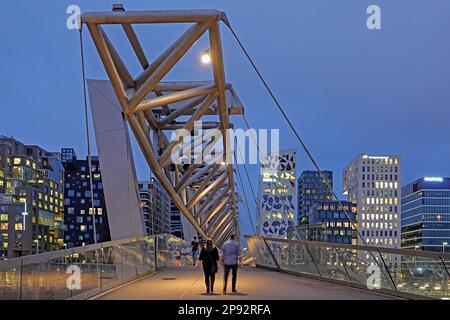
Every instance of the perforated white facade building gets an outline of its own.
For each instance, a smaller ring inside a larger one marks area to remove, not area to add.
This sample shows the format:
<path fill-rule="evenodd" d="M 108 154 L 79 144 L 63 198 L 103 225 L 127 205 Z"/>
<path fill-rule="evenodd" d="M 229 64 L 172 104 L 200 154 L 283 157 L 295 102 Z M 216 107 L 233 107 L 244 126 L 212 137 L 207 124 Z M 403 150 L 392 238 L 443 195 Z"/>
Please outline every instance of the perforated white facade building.
<path fill-rule="evenodd" d="M 259 234 L 265 236 L 287 238 L 287 234 L 288 228 L 294 224 L 294 215 L 296 211 L 296 198 L 295 194 L 296 190 L 296 178 L 295 174 L 296 162 L 296 150 L 285 150 L 273 155 L 266 155 L 264 163 L 261 167 L 258 198 L 259 211 L 257 208 L 257 226 Z"/>

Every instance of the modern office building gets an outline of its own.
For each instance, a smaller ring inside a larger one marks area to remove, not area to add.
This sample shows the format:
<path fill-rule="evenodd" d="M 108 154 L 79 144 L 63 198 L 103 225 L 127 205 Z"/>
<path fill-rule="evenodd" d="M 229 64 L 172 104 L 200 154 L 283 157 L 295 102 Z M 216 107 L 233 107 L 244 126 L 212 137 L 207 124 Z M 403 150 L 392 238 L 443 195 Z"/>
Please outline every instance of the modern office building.
<path fill-rule="evenodd" d="M 440 252 L 450 252 L 450 178 L 434 177 L 425 177 L 416 180 L 402 187 L 401 213 L 401 246 L 406 249 Z"/>
<path fill-rule="evenodd" d="M 396 155 L 374 155 L 360 154 L 346 166 L 343 172 L 343 192 L 347 195 L 348 201 L 355 203 L 357 207 L 358 216 L 357 216 L 359 232 L 368 245 L 385 247 L 400 248 L 401 221 L 400 208 L 401 191 L 400 187 L 401 171 L 401 163 L 400 156 Z M 360 237 L 358 237 L 358 244 L 364 243 Z"/>
<path fill-rule="evenodd" d="M 153 234 L 171 233 L 171 200 L 156 178 L 152 178 L 148 181 L 140 181 L 139 184 L 141 206 L 143 210 L 145 228 L 148 235 Z"/>
<path fill-rule="evenodd" d="M 257 228 L 260 235 L 275 237 L 288 238 L 288 230 L 294 223 L 296 209 L 295 204 L 296 200 L 295 195 L 295 186 L 296 178 L 295 174 L 296 162 L 296 150 L 286 150 L 273 155 L 265 155 L 264 160 L 261 166 L 259 186 L 257 215 Z"/>
<path fill-rule="evenodd" d="M 356 219 L 357 207 L 354 203 L 346 201 L 323 201 L 319 201 L 314 203 L 310 209 L 308 216 L 310 225 L 321 225 L 323 230 L 322 234 L 324 234 L 324 241 L 333 243 L 356 244 Z"/>
<path fill-rule="evenodd" d="M 63 148 L 61 151 L 61 162 L 65 168 L 64 185 L 64 216 L 67 229 L 65 236 L 65 242 L 68 248 L 82 246 L 95 243 L 94 236 L 94 222 L 93 217 L 95 212 L 95 231 L 97 243 L 111 240 L 108 222 L 106 205 L 103 191 L 103 187 L 100 164 L 97 157 L 91 156 L 92 172 L 90 173 L 88 159 L 78 159 L 73 148 Z M 90 180 L 90 174 L 92 174 L 94 211 L 92 209 L 92 202 Z"/>
<path fill-rule="evenodd" d="M 0 257 L 5 258 L 11 258 L 41 252 L 53 251 L 63 248 L 64 234 L 63 187 L 63 168 L 56 165 L 58 154 L 49 152 L 36 145 L 26 145 L 12 137 L 0 136 Z"/>
<path fill-rule="evenodd" d="M 308 224 L 308 216 L 310 208 L 318 201 L 331 201 L 333 198 L 332 190 L 333 182 L 333 171 L 321 171 L 322 175 L 321 177 L 318 171 L 303 171 L 298 179 L 298 190 L 297 194 L 298 200 L 298 224 Z M 327 185 L 325 179 L 327 179 L 331 186 L 331 190 Z"/>
<path fill-rule="evenodd" d="M 183 227 L 181 216 L 181 214 L 179 210 L 173 201 L 171 201 L 171 234 L 177 237 L 182 239 L 184 238 Z"/>

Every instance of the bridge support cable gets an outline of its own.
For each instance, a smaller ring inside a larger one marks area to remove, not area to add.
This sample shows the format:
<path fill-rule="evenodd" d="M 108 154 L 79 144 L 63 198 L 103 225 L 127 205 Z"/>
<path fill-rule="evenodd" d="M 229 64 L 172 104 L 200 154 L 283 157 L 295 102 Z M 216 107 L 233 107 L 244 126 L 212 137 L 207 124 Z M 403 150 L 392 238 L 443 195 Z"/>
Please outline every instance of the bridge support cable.
<path fill-rule="evenodd" d="M 265 79 L 251 57 L 240 39 L 232 27 L 228 20 L 224 21 L 224 22 L 229 29 L 255 72 L 272 99 L 298 141 L 307 156 L 319 174 L 319 175 L 326 185 L 339 205 L 342 209 L 347 218 L 354 228 L 362 242 L 365 246 L 369 246 L 366 241 L 355 224 L 350 217 L 348 213 L 344 208 L 341 201 L 333 189 L 329 180 L 323 174 L 317 162 L 303 140 L 291 121 L 290 120 L 286 112 L 278 100 Z M 376 264 L 379 266 L 380 270 L 383 270 L 395 290 L 397 289 L 395 282 L 391 276 L 382 254 L 378 251 L 381 260 L 384 268 L 381 267 L 379 261 L 375 257 L 371 251 L 369 251 Z"/>
<path fill-rule="evenodd" d="M 251 130 L 251 127 L 244 113 L 241 116 L 244 121 L 245 125 L 249 132 L 254 144 L 255 144 L 261 160 L 264 156 L 260 150 L 259 145 L 255 136 L 253 130 Z M 295 221 L 293 217 L 290 217 L 288 214 L 288 218 L 291 222 L 293 227 L 294 226 L 295 226 Z M 300 237 L 297 229 L 294 227 L 294 232 L 296 235 L 297 239 L 300 239 Z M 284 197 L 280 197 L 283 199 L 283 209 L 285 204 Z M 277 188 L 273 182 L 272 181 L 273 185 L 275 191 Z"/>
<path fill-rule="evenodd" d="M 260 218 L 262 222 L 263 220 L 262 214 L 261 212 L 252 183 L 245 163 L 245 159 L 244 159 L 238 144 L 236 144 L 236 149 L 239 154 L 240 158 L 242 161 L 245 173 L 252 195 L 255 205 L 256 210 Z M 263 241 L 268 250 L 268 251 L 278 270 L 282 270 L 281 269 L 280 265 L 274 254 L 272 249 L 269 245 L 267 241 L 264 236 L 260 236 Z"/>
<path fill-rule="evenodd" d="M 79 34 L 80 46 L 81 64 L 82 74 L 83 88 L 84 110 L 85 125 L 86 133 L 87 151 L 87 155 L 89 172 L 90 194 L 91 205 L 90 209 L 92 210 L 92 220 L 93 230 L 94 244 L 98 243 L 97 242 L 96 221 L 96 215 L 94 202 L 93 181 L 92 163 L 91 154 L 90 137 L 89 124 L 88 111 L 87 94 L 86 85 L 85 62 L 84 52 L 83 37 L 83 24 L 80 25 Z"/>

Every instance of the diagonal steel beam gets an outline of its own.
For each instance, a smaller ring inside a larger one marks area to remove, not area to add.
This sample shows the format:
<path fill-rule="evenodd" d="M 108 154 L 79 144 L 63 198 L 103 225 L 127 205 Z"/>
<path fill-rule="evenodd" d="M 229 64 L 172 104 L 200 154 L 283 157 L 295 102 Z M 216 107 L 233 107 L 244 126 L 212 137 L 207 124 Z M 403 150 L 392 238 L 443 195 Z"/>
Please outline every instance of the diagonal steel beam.
<path fill-rule="evenodd" d="M 154 88 L 161 80 L 171 69 L 184 55 L 190 48 L 201 36 L 209 27 L 211 25 L 208 23 L 200 23 L 195 25 L 191 31 L 181 41 L 178 46 L 176 46 L 162 62 L 158 65 L 154 71 L 145 81 L 138 89 L 130 100 L 130 109 L 132 110 L 144 99 L 147 94 L 151 92 Z"/>
<path fill-rule="evenodd" d="M 135 32 L 131 24 L 127 23 L 123 23 L 122 27 L 140 63 L 144 70 L 145 69 L 149 66 L 149 64 L 143 49 Z"/>
<path fill-rule="evenodd" d="M 108 49 L 107 45 L 102 33 L 100 26 L 87 23 L 88 28 L 93 39 L 96 47 L 104 66 L 118 99 L 124 113 L 127 113 L 129 108 L 128 103 L 127 95 L 123 87 L 122 82 L 119 76 L 110 53 Z"/>
<path fill-rule="evenodd" d="M 132 88 L 136 85 L 135 84 L 134 80 L 125 64 L 119 55 L 114 46 L 107 35 L 101 27 L 99 27 L 99 29 L 104 39 L 108 49 L 117 71 L 121 79 L 125 85 L 127 87 Z"/>
<path fill-rule="evenodd" d="M 200 96 L 204 96 L 212 94 L 217 91 L 215 86 L 207 86 L 203 87 L 199 87 L 186 90 L 182 91 L 178 91 L 173 93 L 162 96 L 157 97 L 150 99 L 144 100 L 132 111 L 135 112 L 141 111 L 143 110 L 155 108 L 160 106 L 178 102 Z"/>
<path fill-rule="evenodd" d="M 216 98 L 216 94 L 214 93 L 209 95 L 206 99 L 191 117 L 184 127 L 185 130 L 190 131 L 194 128 L 195 121 L 199 120 L 200 118 L 206 111 Z M 173 140 L 170 144 L 164 151 L 160 158 L 159 162 L 162 166 L 166 166 L 168 161 L 170 161 L 169 157 L 170 157 L 174 148 L 182 142 L 179 140 Z"/>

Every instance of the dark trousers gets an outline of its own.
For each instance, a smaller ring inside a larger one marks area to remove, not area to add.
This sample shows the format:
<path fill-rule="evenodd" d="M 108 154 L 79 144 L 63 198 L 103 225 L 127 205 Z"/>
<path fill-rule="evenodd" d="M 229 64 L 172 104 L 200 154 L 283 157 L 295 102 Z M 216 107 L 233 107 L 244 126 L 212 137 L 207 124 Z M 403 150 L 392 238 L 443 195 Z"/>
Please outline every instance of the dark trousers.
<path fill-rule="evenodd" d="M 215 273 L 212 273 L 206 270 L 204 270 L 205 280 L 205 282 L 207 289 L 208 292 L 213 291 L 215 280 Z"/>
<path fill-rule="evenodd" d="M 232 272 L 232 291 L 236 291 L 236 287 L 237 273 L 238 265 L 236 264 L 234 265 L 224 265 L 224 289 L 222 290 L 226 291 L 227 287 L 227 283 L 230 270 L 231 268 Z"/>

